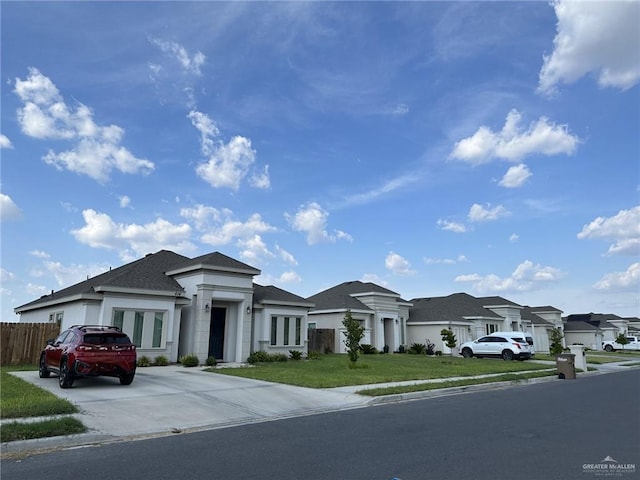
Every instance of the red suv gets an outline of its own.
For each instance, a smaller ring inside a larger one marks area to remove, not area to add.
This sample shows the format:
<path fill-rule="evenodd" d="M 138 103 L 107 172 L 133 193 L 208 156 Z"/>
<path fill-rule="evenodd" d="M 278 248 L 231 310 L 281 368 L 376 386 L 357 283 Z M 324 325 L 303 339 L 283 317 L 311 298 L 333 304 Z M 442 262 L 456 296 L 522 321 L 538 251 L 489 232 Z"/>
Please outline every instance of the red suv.
<path fill-rule="evenodd" d="M 61 388 L 70 388 L 76 378 L 91 376 L 104 376 L 119 377 L 121 385 L 130 385 L 134 379 L 136 367 L 136 346 L 132 344 L 128 336 L 116 327 L 109 326 L 75 325 L 61 333 L 57 340 L 49 340 L 40 357 L 39 366 L 39 377 L 48 378 L 51 373 L 57 373 L 59 377 L 59 384 Z"/>

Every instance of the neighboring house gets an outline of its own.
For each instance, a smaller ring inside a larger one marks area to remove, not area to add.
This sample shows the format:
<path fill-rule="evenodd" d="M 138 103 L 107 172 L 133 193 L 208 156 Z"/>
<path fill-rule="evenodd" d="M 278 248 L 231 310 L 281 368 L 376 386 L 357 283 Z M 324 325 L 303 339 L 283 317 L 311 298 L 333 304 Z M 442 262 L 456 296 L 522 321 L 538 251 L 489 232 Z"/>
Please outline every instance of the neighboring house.
<path fill-rule="evenodd" d="M 559 328 L 563 333 L 562 311 L 554 307 L 550 306 L 531 307 L 525 306 L 521 312 L 521 317 L 530 323 L 530 331 L 533 337 L 535 352 L 550 353 L 550 339 L 551 331 L 555 328 Z"/>
<path fill-rule="evenodd" d="M 453 353 L 443 343 L 440 333 L 442 329 L 451 329 L 456 336 L 457 345 L 497 331 L 521 331 L 533 335 L 536 352 L 549 352 L 549 341 L 546 332 L 554 326 L 554 322 L 560 319 L 561 311 L 550 307 L 540 307 L 540 313 L 552 320 L 546 319 L 538 313 L 537 308 L 524 307 L 499 296 L 483 297 L 477 298 L 465 293 L 456 293 L 445 297 L 417 298 L 410 301 L 413 305 L 410 310 L 407 326 L 408 343 L 424 343 L 429 340 L 436 345 L 435 349 L 448 353 Z"/>
<path fill-rule="evenodd" d="M 288 356 L 290 350 L 297 350 L 307 354 L 307 312 L 315 305 L 303 298 L 273 286 L 262 286 L 254 283 L 253 306 L 254 321 L 252 333 L 252 351 L 267 351 L 271 353 L 283 353 Z"/>
<path fill-rule="evenodd" d="M 310 328 L 331 329 L 335 330 L 335 339 L 334 352 L 339 353 L 346 352 L 343 321 L 347 311 L 351 311 L 352 317 L 360 322 L 365 329 L 363 338 L 360 343 L 372 345 L 382 352 L 386 345 L 390 352 L 397 351 L 400 346 L 406 344 L 406 324 L 411 304 L 402 299 L 399 294 L 373 283 L 365 283 L 358 281 L 351 281 L 337 285 L 312 296 L 306 299 L 316 305 L 309 312 L 309 320 Z"/>
<path fill-rule="evenodd" d="M 301 350 L 305 347 L 308 303 L 304 299 L 275 288 L 254 286 L 253 277 L 260 274 L 260 270 L 217 252 L 190 259 L 166 249 L 145 257 L 50 294 L 14 309 L 19 314 L 21 322 L 58 322 L 63 329 L 75 324 L 116 325 L 129 335 L 138 347 L 138 354 L 154 358 L 163 354 L 174 363 L 181 355 L 196 354 L 202 363 L 209 357 L 228 362 L 244 362 L 254 348 L 265 346 L 270 350 L 281 350 L 286 339 L 284 318 L 289 314 L 289 341 L 295 343 L 292 347 Z M 271 331 L 264 325 L 276 317 L 276 344 L 272 344 Z M 254 289 L 259 292 L 254 298 Z"/>
<path fill-rule="evenodd" d="M 565 345 L 580 344 L 595 350 L 602 350 L 602 341 L 614 340 L 619 333 L 628 333 L 628 321 L 614 314 L 603 314 L 589 313 L 587 314 L 572 314 L 563 318 L 565 335 Z"/>

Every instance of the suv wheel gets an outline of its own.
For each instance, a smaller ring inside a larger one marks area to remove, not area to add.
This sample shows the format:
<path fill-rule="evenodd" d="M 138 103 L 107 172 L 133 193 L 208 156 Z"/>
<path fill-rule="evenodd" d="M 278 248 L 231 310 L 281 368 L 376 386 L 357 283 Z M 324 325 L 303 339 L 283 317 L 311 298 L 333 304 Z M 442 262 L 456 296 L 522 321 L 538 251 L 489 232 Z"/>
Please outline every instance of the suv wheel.
<path fill-rule="evenodd" d="M 73 384 L 74 379 L 72 374 L 69 370 L 68 364 L 66 360 L 63 360 L 60 366 L 59 384 L 61 388 L 71 388 Z"/>
<path fill-rule="evenodd" d="M 462 352 L 462 356 L 465 358 L 469 358 L 473 357 L 473 353 L 471 349 L 469 348 L 464 348 Z"/>
<path fill-rule="evenodd" d="M 508 361 L 510 361 L 514 359 L 514 355 L 512 351 L 510 350 L 505 350 L 502 352 L 502 356 L 503 360 Z"/>
<path fill-rule="evenodd" d="M 606 345 L 604 349 L 604 350 L 608 352 L 612 352 L 614 350 L 612 346 L 610 345 Z"/>
<path fill-rule="evenodd" d="M 39 377 L 42 378 L 49 378 L 50 376 L 50 371 L 46 368 L 45 363 L 45 356 L 43 353 L 40 358 L 39 365 Z"/>
<path fill-rule="evenodd" d="M 121 374 L 119 377 L 121 385 L 130 385 L 133 381 L 135 374 L 135 372 L 127 374 Z"/>

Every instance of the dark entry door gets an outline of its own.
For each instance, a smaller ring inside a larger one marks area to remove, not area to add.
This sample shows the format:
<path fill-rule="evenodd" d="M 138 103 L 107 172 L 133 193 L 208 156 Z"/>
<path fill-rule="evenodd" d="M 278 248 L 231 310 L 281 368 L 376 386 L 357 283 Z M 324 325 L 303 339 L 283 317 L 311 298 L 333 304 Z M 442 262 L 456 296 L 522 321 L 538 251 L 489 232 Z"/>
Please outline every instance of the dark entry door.
<path fill-rule="evenodd" d="M 226 315 L 226 308 L 214 307 L 211 311 L 210 329 L 209 350 L 208 355 L 219 360 L 223 359 L 224 338 Z"/>

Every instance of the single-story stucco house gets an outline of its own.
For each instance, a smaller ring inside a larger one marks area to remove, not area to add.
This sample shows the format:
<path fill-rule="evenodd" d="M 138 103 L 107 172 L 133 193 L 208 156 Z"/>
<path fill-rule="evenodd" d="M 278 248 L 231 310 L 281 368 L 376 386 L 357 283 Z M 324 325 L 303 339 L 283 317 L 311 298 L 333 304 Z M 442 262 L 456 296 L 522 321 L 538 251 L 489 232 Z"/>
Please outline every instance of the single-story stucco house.
<path fill-rule="evenodd" d="M 619 333 L 628 333 L 627 325 L 628 321 L 614 314 L 603 314 L 589 313 L 587 314 L 572 314 L 563 318 L 564 323 L 565 339 L 566 345 L 581 344 L 589 348 L 596 350 L 602 350 L 602 341 L 614 340 Z"/>
<path fill-rule="evenodd" d="M 154 358 L 161 355 L 174 362 L 182 355 L 195 354 L 203 364 L 209 356 L 225 362 L 244 362 L 252 351 L 261 350 L 279 352 L 298 349 L 306 354 L 308 311 L 313 304 L 298 296 L 275 287 L 254 284 L 253 277 L 262 273 L 258 269 L 217 252 L 190 258 L 165 250 L 155 253 L 58 291 L 54 291 L 34 301 L 15 308 L 22 322 L 58 322 L 63 330 L 75 324 L 114 325 L 120 327 L 138 347 L 139 354 Z"/>
<path fill-rule="evenodd" d="M 342 353 L 346 352 L 343 321 L 347 312 L 350 311 L 353 318 L 360 321 L 365 330 L 361 344 L 369 344 L 381 351 L 387 350 L 393 352 L 398 350 L 400 346 L 406 344 L 407 321 L 411 303 L 402 299 L 398 293 L 371 282 L 348 281 L 327 289 L 306 299 L 315 305 L 309 312 L 309 323 L 311 328 L 326 329 L 331 329 L 335 331 L 335 341 L 333 352 Z"/>
<path fill-rule="evenodd" d="M 448 353 L 454 353 L 443 342 L 440 333 L 443 329 L 451 329 L 456 337 L 457 345 L 497 331 L 520 331 L 530 334 L 533 338 L 536 352 L 549 353 L 549 342 L 548 333 L 551 328 L 562 327 L 561 311 L 552 307 L 525 307 L 499 296 L 483 297 L 478 298 L 466 293 L 457 293 L 442 297 L 420 298 L 412 299 L 407 326 L 408 344 L 432 342 L 436 349 Z"/>

